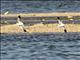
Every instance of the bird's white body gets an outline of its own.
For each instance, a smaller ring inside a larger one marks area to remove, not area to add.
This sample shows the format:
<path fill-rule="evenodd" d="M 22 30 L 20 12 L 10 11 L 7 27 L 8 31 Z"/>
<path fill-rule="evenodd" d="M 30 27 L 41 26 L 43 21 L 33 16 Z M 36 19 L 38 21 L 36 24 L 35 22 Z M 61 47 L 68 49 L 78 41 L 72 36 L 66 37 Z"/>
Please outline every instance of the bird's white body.
<path fill-rule="evenodd" d="M 63 28 L 64 30 L 65 26 L 62 22 L 63 21 L 58 20 L 58 24 L 59 22 L 58 26 L 59 28 Z"/>
<path fill-rule="evenodd" d="M 19 22 L 15 25 L 18 25 L 22 30 L 24 26 L 24 24 L 22 22 Z"/>
<path fill-rule="evenodd" d="M 24 29 L 24 26 L 23 21 L 22 23 L 18 17 L 17 21 L 16 25 L 17 25 L 22 29 Z"/>

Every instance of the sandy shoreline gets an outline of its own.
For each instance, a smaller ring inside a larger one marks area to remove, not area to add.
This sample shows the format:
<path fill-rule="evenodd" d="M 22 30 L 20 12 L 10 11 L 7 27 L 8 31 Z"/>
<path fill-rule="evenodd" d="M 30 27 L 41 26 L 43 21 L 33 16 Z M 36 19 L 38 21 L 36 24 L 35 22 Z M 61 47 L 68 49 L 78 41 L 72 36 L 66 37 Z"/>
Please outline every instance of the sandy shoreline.
<path fill-rule="evenodd" d="M 29 26 L 27 29 L 27 26 L 25 26 L 26 30 L 30 33 L 36 32 L 40 33 L 38 32 L 64 32 L 63 29 L 57 27 L 58 24 L 45 24 L 47 25 L 40 24 L 36 24 L 32 26 Z M 16 33 L 23 32 L 23 30 L 19 28 L 19 27 L 14 24 L 12 25 L 1 25 L 1 30 L 0 28 L 1 33 Z M 67 30 L 69 31 L 67 32 L 80 32 L 80 26 L 79 28 L 80 24 L 67 24 L 65 25 Z"/>
<path fill-rule="evenodd" d="M 15 17 L 19 15 L 21 15 L 23 17 L 43 17 L 56 16 L 80 16 L 80 12 L 53 12 L 49 13 L 17 13 L 19 14 L 15 13 L 16 14 L 11 13 L 4 15 L 5 14 L 1 14 L 1 17 Z"/>

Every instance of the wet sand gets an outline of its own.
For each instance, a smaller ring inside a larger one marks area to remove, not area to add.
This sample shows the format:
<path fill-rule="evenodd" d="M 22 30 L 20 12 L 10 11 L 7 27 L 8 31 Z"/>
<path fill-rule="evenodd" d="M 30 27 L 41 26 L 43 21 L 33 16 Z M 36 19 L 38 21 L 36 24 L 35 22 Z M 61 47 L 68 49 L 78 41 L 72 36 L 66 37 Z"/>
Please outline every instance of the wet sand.
<path fill-rule="evenodd" d="M 31 26 L 30 25 L 27 29 L 27 26 L 25 26 L 26 30 L 30 33 L 39 32 L 37 33 L 48 32 L 64 32 L 63 29 L 59 28 L 58 29 L 58 24 L 44 24 L 46 25 L 40 24 L 35 24 Z M 15 25 L 17 24 L 13 24 L 11 25 L 1 25 L 1 30 L 0 28 L 2 34 L 3 33 L 17 33 L 22 32 L 24 31 L 17 26 Z M 70 32 L 80 32 L 80 26 L 79 28 L 80 24 L 66 24 L 65 26 L 69 33 Z"/>

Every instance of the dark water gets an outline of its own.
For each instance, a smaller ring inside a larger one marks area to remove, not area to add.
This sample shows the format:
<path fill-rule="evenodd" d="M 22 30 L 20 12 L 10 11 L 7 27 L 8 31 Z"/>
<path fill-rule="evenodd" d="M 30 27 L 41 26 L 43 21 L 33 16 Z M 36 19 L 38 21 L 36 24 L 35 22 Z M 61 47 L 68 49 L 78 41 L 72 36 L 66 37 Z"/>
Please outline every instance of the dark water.
<path fill-rule="evenodd" d="M 68 34 L 62 33 L 38 33 L 30 34 L 30 35 L 25 33 L 21 33 L 17 34 L 16 33 L 12 34 L 6 34 L 2 33 L 0 38 L 1 38 L 0 42 L 1 41 L 0 45 L 1 43 L 1 60 L 80 60 L 80 33 L 66 33 Z"/>
<path fill-rule="evenodd" d="M 37 12 L 80 12 L 80 1 L 4 1 L 2 0 L 1 3 L 1 13 L 3 13 L 7 11 L 9 11 L 9 13 L 29 13 L 32 12 L 30 13 Z"/>

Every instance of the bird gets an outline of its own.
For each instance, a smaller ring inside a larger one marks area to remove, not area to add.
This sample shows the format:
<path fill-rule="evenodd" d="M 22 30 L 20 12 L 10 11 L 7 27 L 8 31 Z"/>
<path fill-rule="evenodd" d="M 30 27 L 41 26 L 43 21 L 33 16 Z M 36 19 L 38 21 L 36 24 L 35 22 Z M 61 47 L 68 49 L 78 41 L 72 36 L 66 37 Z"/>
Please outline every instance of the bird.
<path fill-rule="evenodd" d="M 66 34 L 67 30 L 64 24 L 60 19 L 61 18 L 57 17 L 58 21 L 58 27 L 63 29 Z"/>
<path fill-rule="evenodd" d="M 10 12 L 8 11 L 3 14 L 6 15 Z"/>
<path fill-rule="evenodd" d="M 8 11 L 7 11 L 3 14 L 6 15 L 10 12 Z M 9 24 L 7 21 L 4 21 L 4 23 Z M 5 18 L 5 20 L 6 20 L 6 19 Z"/>
<path fill-rule="evenodd" d="M 16 25 L 18 25 L 25 33 L 26 31 L 26 30 L 22 21 L 19 20 L 21 20 L 21 16 L 19 14 L 17 21 Z"/>
<path fill-rule="evenodd" d="M 74 25 L 74 21 L 73 16 L 67 16 L 69 20 L 71 20 Z"/>
<path fill-rule="evenodd" d="M 67 15 L 68 19 L 73 20 L 73 16 L 68 16 Z"/>
<path fill-rule="evenodd" d="M 42 19 L 41 21 L 41 25 L 42 23 L 44 26 L 45 19 Z"/>

